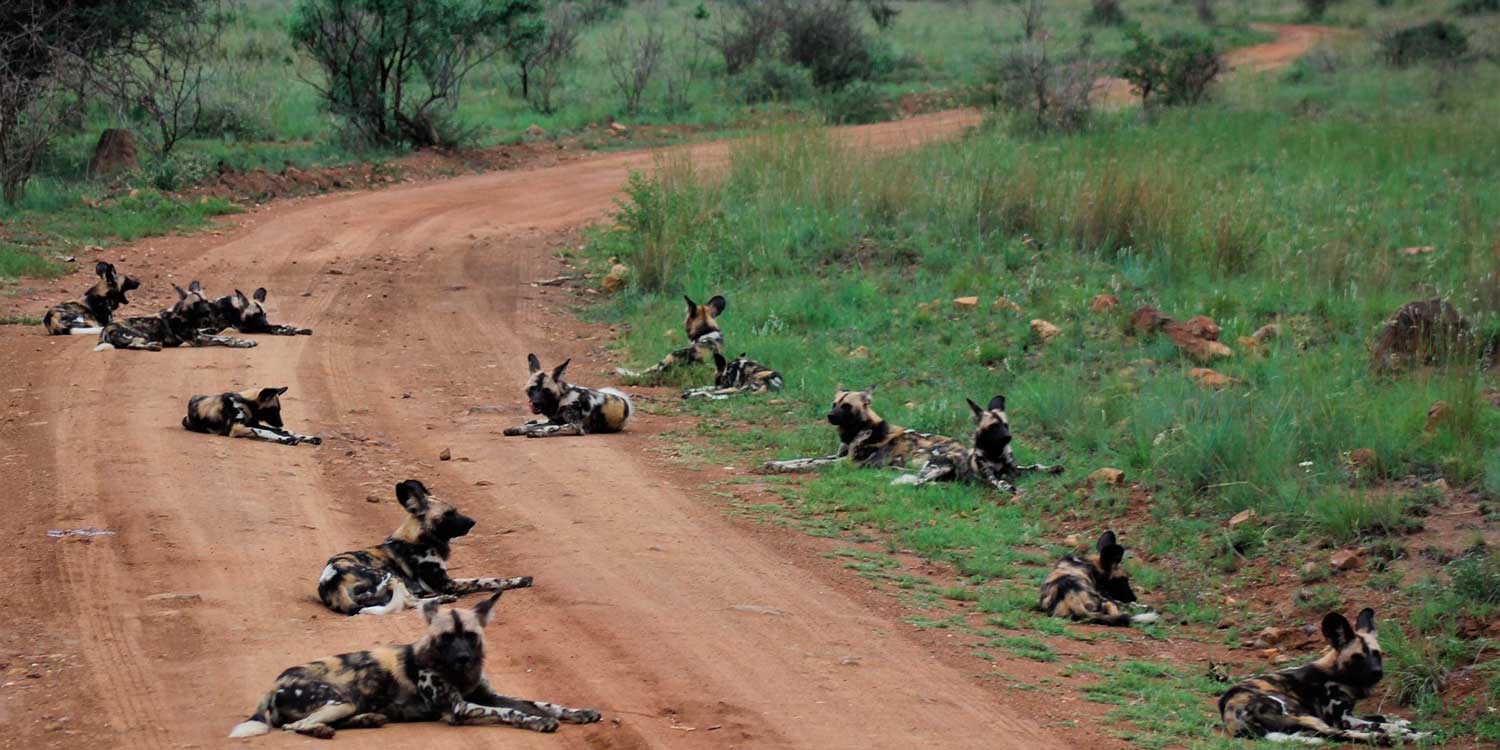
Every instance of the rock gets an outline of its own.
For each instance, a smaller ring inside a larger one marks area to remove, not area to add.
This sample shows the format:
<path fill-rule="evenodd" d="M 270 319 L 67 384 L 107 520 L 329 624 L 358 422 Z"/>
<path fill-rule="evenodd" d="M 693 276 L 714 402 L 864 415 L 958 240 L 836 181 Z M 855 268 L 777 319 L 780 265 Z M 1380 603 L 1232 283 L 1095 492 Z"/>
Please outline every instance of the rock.
<path fill-rule="evenodd" d="M 83 248 L 83 252 L 86 254 L 96 254 L 101 253 L 105 250 L 101 245 L 88 245 Z"/>
<path fill-rule="evenodd" d="M 167 592 L 152 595 L 145 597 L 145 601 L 152 602 L 166 602 L 195 603 L 203 601 L 201 595 L 194 593 Z"/>
<path fill-rule="evenodd" d="M 503 407 L 492 405 L 476 405 L 468 408 L 467 413 L 472 415 L 475 414 L 499 414 L 504 412 Z"/>
<path fill-rule="evenodd" d="M 860 663 L 860 658 L 853 656 L 844 656 L 839 659 L 840 666 L 858 666 Z"/>
<path fill-rule="evenodd" d="M 623 264 L 616 263 L 612 266 L 610 271 L 601 281 L 600 286 L 600 290 L 608 294 L 613 294 L 623 289 L 627 284 L 630 271 L 629 267 Z"/>
<path fill-rule="evenodd" d="M 1260 341 L 1252 336 L 1239 336 L 1236 340 L 1239 347 L 1253 357 L 1260 357 L 1266 355 L 1266 348 Z"/>
<path fill-rule="evenodd" d="M 106 129 L 101 134 L 88 167 L 88 175 L 96 177 L 106 176 L 134 169 L 138 166 L 136 148 L 133 134 L 129 130 L 117 129 Z"/>
<path fill-rule="evenodd" d="M 1252 509 L 1245 509 L 1232 517 L 1228 523 L 1229 528 L 1233 529 L 1238 527 L 1257 517 L 1256 511 Z"/>
<path fill-rule="evenodd" d="M 868 359 L 870 355 L 868 347 L 861 345 L 850 351 L 848 357 L 856 359 Z"/>
<path fill-rule="evenodd" d="M 1162 328 L 1177 347 L 1195 361 L 1206 364 L 1216 360 L 1233 356 L 1233 351 L 1217 340 L 1218 328 L 1212 321 L 1200 316 L 1187 323 L 1167 323 Z"/>
<path fill-rule="evenodd" d="M 622 134 L 628 132 L 629 128 L 624 124 L 617 122 L 611 122 L 608 129 L 617 134 Z"/>
<path fill-rule="evenodd" d="M 483 487 L 494 486 L 494 481 L 482 479 L 477 481 L 473 484 L 478 487 Z"/>
<path fill-rule="evenodd" d="M 1206 316 L 1198 315 L 1183 324 L 1186 330 L 1195 337 L 1213 341 L 1219 341 L 1221 329 L 1212 319 Z"/>
<path fill-rule="evenodd" d="M 967 297 L 960 297 L 953 300 L 954 309 L 964 313 L 971 312 L 977 309 L 979 301 L 978 297 L 969 296 Z"/>
<path fill-rule="evenodd" d="M 1121 470 L 1114 468 L 1106 467 L 1098 469 L 1087 477 L 1087 482 L 1091 485 L 1108 485 L 1115 486 L 1122 485 L 1125 480 L 1125 473 Z"/>
<path fill-rule="evenodd" d="M 1351 452 L 1349 456 L 1349 461 L 1352 466 L 1357 469 L 1361 469 L 1373 466 L 1376 460 L 1376 454 L 1372 449 L 1366 448 L 1360 448 Z"/>
<path fill-rule="evenodd" d="M 444 448 L 440 453 L 438 457 L 440 461 L 450 461 L 452 458 L 452 454 L 450 448 Z"/>
<path fill-rule="evenodd" d="M 1167 324 L 1172 322 L 1172 318 L 1166 315 L 1153 306 L 1148 305 L 1139 309 L 1132 313 L 1130 321 L 1131 329 L 1140 335 L 1149 335 L 1159 330 Z"/>
<path fill-rule="evenodd" d="M 1406 247 L 1399 250 L 1399 253 L 1410 256 L 1414 256 L 1432 253 L 1436 250 L 1435 246 L 1427 245 L 1429 246 L 1416 246 Z"/>
<path fill-rule="evenodd" d="M 1260 650 L 1260 655 L 1269 660 L 1274 658 L 1280 654 L 1280 649 L 1275 647 L 1271 647 Z"/>
<path fill-rule="evenodd" d="M 991 311 L 999 312 L 1004 311 L 1019 313 L 1022 312 L 1021 306 L 1008 298 L 1001 296 L 996 299 L 990 306 Z"/>
<path fill-rule="evenodd" d="M 1039 319 L 1031 319 L 1030 324 L 1031 332 L 1037 339 L 1043 343 L 1047 343 L 1058 336 L 1062 333 L 1061 329 L 1055 325 L 1045 320 Z"/>
<path fill-rule="evenodd" d="M 1334 570 L 1343 571 L 1350 570 L 1359 566 L 1360 562 L 1360 554 L 1358 550 L 1342 550 L 1333 554 L 1328 562 Z"/>
<path fill-rule="evenodd" d="M 1115 310 L 1121 302 L 1117 296 L 1109 294 L 1099 294 L 1092 298 L 1089 304 L 1090 311 L 1094 313 L 1103 313 Z"/>
<path fill-rule="evenodd" d="M 1279 325 L 1274 323 L 1270 323 L 1263 326 L 1256 330 L 1252 335 L 1254 339 L 1262 343 L 1275 339 L 1280 335 L 1281 329 Z"/>
<path fill-rule="evenodd" d="M 1440 297 L 1406 303 L 1388 318 L 1378 335 L 1372 350 L 1372 364 L 1377 369 L 1389 369 L 1411 364 L 1430 364 L 1447 354 L 1460 352 L 1472 337 L 1469 322 L 1449 303 Z"/>
<path fill-rule="evenodd" d="M 1318 563 L 1310 561 L 1300 566 L 1299 571 L 1300 575 L 1305 579 L 1307 579 L 1317 575 L 1320 570 Z"/>
<path fill-rule="evenodd" d="M 545 135 L 546 131 L 537 124 L 531 124 L 526 130 L 527 134 L 533 137 L 540 137 Z"/>
<path fill-rule="evenodd" d="M 1188 377 L 1202 387 L 1218 390 L 1233 384 L 1235 379 L 1217 371 L 1207 368 L 1192 368 L 1188 373 Z"/>
<path fill-rule="evenodd" d="M 379 496 L 374 494 L 370 494 L 364 499 L 369 503 L 377 504 L 383 502 L 383 499 Z"/>
<path fill-rule="evenodd" d="M 1077 547 L 1080 543 L 1080 537 L 1076 534 L 1069 534 L 1063 541 L 1064 544 L 1069 547 Z"/>
<path fill-rule="evenodd" d="M 1451 408 L 1446 401 L 1439 400 L 1433 403 L 1428 409 L 1424 432 L 1429 433 L 1434 432 L 1437 428 L 1451 413 Z"/>

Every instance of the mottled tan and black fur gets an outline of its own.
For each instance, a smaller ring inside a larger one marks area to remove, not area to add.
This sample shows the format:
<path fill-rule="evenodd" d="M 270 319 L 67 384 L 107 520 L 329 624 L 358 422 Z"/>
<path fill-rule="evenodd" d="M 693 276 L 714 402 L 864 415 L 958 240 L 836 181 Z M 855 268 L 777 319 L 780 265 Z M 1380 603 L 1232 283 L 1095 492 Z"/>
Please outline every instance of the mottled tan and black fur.
<path fill-rule="evenodd" d="M 976 424 L 973 448 L 955 451 L 947 443 L 939 446 L 920 473 L 902 476 L 895 483 L 921 485 L 941 481 L 960 481 L 986 484 L 998 490 L 1012 494 L 1018 492 L 1012 482 L 1023 473 L 1038 472 L 1057 474 L 1064 470 L 1063 465 L 1045 465 L 1041 464 L 1021 465 L 1015 461 L 1011 446 L 1012 436 L 1005 408 L 1004 395 L 995 395 L 984 410 L 971 400 L 966 399 Z"/>
<path fill-rule="evenodd" d="M 723 296 L 717 295 L 701 306 L 684 294 L 687 310 L 684 328 L 689 340 L 689 346 L 672 352 L 655 365 L 642 372 L 617 367 L 616 372 L 623 376 L 638 380 L 650 379 L 670 369 L 689 364 L 710 362 L 714 354 L 723 354 L 723 336 L 715 318 L 724 312 L 727 302 Z"/>
<path fill-rule="evenodd" d="M 1302 666 L 1251 677 L 1234 686 L 1220 697 L 1218 705 L 1228 735 L 1317 744 L 1324 740 L 1385 744 L 1412 741 L 1425 737 L 1427 733 L 1411 731 L 1408 721 L 1380 716 L 1356 717 L 1353 712 L 1357 701 L 1369 697 L 1383 675 L 1382 653 L 1377 638 L 1373 609 L 1362 609 L 1353 627 L 1341 613 L 1327 613 L 1322 622 L 1322 631 L 1330 646 L 1319 658 Z"/>
<path fill-rule="evenodd" d="M 555 732 L 561 722 L 584 724 L 600 721 L 600 712 L 508 697 L 494 691 L 483 673 L 486 643 L 483 632 L 502 593 L 498 592 L 472 609 L 441 609 L 435 599 L 426 600 L 420 609 L 427 627 L 422 638 L 415 643 L 331 656 L 284 670 L 249 718 L 232 729 L 229 738 L 246 738 L 268 733 L 273 727 L 323 739 L 332 738 L 338 729 L 377 728 L 391 722 L 445 721 L 453 725 L 507 725 L 543 732 Z"/>
<path fill-rule="evenodd" d="M 119 274 L 111 263 L 96 262 L 95 270 L 99 280 L 76 302 L 62 303 L 47 310 L 43 317 L 43 326 L 51 335 L 97 335 L 112 321 L 114 310 L 128 303 L 125 293 L 140 288 L 140 283 L 137 279 Z"/>
<path fill-rule="evenodd" d="M 612 433 L 622 430 L 633 410 L 628 395 L 612 388 L 592 389 L 567 383 L 562 377 L 571 360 L 567 360 L 549 372 L 544 370 L 536 356 L 532 353 L 528 357 L 529 377 L 526 390 L 532 413 L 541 415 L 546 418 L 531 420 L 519 426 L 507 428 L 502 433 L 508 436 L 545 437 L 552 436 Z"/>
<path fill-rule="evenodd" d="M 763 468 L 768 471 L 781 472 L 800 471 L 832 464 L 846 458 L 858 466 L 871 468 L 898 467 L 921 469 L 935 454 L 964 451 L 962 444 L 949 437 L 919 432 L 890 424 L 871 408 L 874 386 L 861 391 L 838 390 L 827 418 L 837 431 L 840 442 L 838 452 L 827 456 L 767 462 Z"/>
<path fill-rule="evenodd" d="M 211 301 L 212 316 L 204 327 L 205 332 L 216 333 L 231 328 L 242 334 L 263 334 L 289 336 L 312 334 L 312 329 L 269 323 L 264 304 L 268 293 L 263 286 L 247 296 L 237 288 L 234 293 Z"/>
<path fill-rule="evenodd" d="M 464 595 L 532 586 L 531 576 L 512 578 L 450 578 L 447 571 L 451 540 L 465 536 L 475 524 L 474 520 L 432 495 L 421 481 L 410 479 L 396 485 L 397 499 L 408 515 L 399 528 L 380 545 L 338 554 L 327 562 L 318 581 L 318 596 L 327 607 L 342 614 L 386 614 L 417 606 L 429 599 L 451 602 Z"/>
<path fill-rule="evenodd" d="M 1157 621 L 1158 615 L 1153 612 L 1131 614 L 1127 609 L 1137 599 L 1122 565 L 1125 549 L 1117 543 L 1114 532 L 1106 530 L 1097 543 L 1097 554 L 1086 559 L 1070 555 L 1061 559 L 1041 585 L 1039 608 L 1048 615 L 1105 625 L 1118 626 Z"/>
<path fill-rule="evenodd" d="M 284 429 L 279 399 L 288 389 L 284 387 L 256 389 L 212 395 L 195 395 L 189 400 L 187 416 L 181 422 L 185 429 L 196 432 L 269 441 L 287 445 L 296 445 L 300 443 L 321 444 L 321 438 L 297 434 Z"/>
<path fill-rule="evenodd" d="M 210 323 L 213 315 L 212 306 L 198 281 L 193 281 L 187 291 L 173 284 L 179 296 L 177 303 L 153 316 L 132 317 L 114 321 L 104 327 L 100 334 L 100 343 L 94 350 L 125 349 L 153 351 L 185 345 L 192 346 L 221 346 L 237 348 L 250 348 L 256 346 L 256 341 L 202 333 L 201 328 Z"/>
<path fill-rule="evenodd" d="M 713 352 L 716 370 L 715 382 L 713 386 L 685 389 L 682 398 L 706 398 L 714 400 L 721 400 L 744 394 L 758 394 L 781 390 L 784 385 L 783 377 L 779 372 L 748 358 L 746 352 L 733 360 L 726 360 L 722 354 Z"/>

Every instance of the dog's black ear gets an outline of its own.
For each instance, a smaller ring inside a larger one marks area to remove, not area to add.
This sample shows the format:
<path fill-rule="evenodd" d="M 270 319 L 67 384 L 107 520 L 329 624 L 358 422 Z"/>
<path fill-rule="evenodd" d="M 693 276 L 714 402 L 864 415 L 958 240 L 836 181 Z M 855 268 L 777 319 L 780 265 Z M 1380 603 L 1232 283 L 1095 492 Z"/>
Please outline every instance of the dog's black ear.
<path fill-rule="evenodd" d="M 528 354 L 528 359 L 527 357 L 529 372 L 532 373 L 536 373 L 542 369 L 539 359 L 537 358 L 535 354 Z"/>
<path fill-rule="evenodd" d="M 190 282 L 188 290 L 195 293 L 202 292 L 203 288 L 201 284 L 198 280 L 194 280 Z"/>
<path fill-rule="evenodd" d="M 103 277 L 113 272 L 114 268 L 110 263 L 101 261 L 96 263 L 95 270 L 98 276 Z"/>
<path fill-rule="evenodd" d="M 722 372 L 726 369 L 728 362 L 718 351 L 713 354 L 716 372 Z"/>
<path fill-rule="evenodd" d="M 180 299 L 185 299 L 188 293 L 181 287 L 174 283 L 172 285 L 174 289 L 178 294 Z"/>
<path fill-rule="evenodd" d="M 286 387 L 280 388 L 265 388 L 261 389 L 257 400 L 263 403 L 271 401 L 287 391 Z"/>
<path fill-rule="evenodd" d="M 1367 632 L 1372 633 L 1376 632 L 1376 628 L 1374 620 L 1375 614 L 1374 609 L 1366 607 L 1357 615 L 1356 626 L 1357 632 Z"/>
<path fill-rule="evenodd" d="M 871 402 L 873 399 L 873 394 L 876 389 L 876 385 L 870 385 L 861 392 L 866 402 Z"/>
<path fill-rule="evenodd" d="M 1327 613 L 1322 622 L 1322 632 L 1332 646 L 1336 649 L 1341 649 L 1355 638 L 1355 634 L 1347 619 L 1340 613 Z M 1370 613 L 1373 619 L 1373 612 Z"/>
<path fill-rule="evenodd" d="M 234 289 L 234 295 L 240 299 L 248 303 L 249 299 L 240 289 Z"/>
<path fill-rule="evenodd" d="M 714 316 L 722 315 L 727 306 L 727 300 L 721 295 L 716 295 L 708 301 L 707 306 L 711 311 Z"/>
<path fill-rule="evenodd" d="M 493 610 L 501 597 L 502 591 L 496 591 L 493 596 L 475 606 L 473 610 L 482 627 L 489 624 L 493 615 Z"/>
<path fill-rule="evenodd" d="M 1097 543 L 1097 548 L 1101 553 L 1107 547 L 1117 544 L 1116 534 L 1111 530 L 1108 530 L 1102 534 Z"/>
<path fill-rule="evenodd" d="M 409 479 L 396 484 L 396 493 L 398 501 L 411 515 L 422 515 L 428 507 L 427 500 L 429 493 L 421 481 Z"/>
<path fill-rule="evenodd" d="M 1005 397 L 1002 395 L 995 395 L 990 401 L 988 405 L 988 410 L 994 410 L 1005 411 Z"/>
<path fill-rule="evenodd" d="M 1119 565 L 1123 559 L 1125 549 L 1120 544 L 1110 544 L 1100 549 L 1100 564 L 1106 570 L 1111 570 Z"/>
<path fill-rule="evenodd" d="M 256 289 L 252 296 L 255 301 L 264 302 L 267 296 L 267 290 L 263 287 L 261 287 Z"/>
<path fill-rule="evenodd" d="M 698 306 L 691 298 L 684 294 L 683 298 L 686 303 L 689 317 L 696 312 Z"/>
<path fill-rule="evenodd" d="M 966 399 L 966 401 L 971 410 L 973 416 L 976 422 L 982 418 L 985 412 L 980 406 L 970 399 Z"/>
<path fill-rule="evenodd" d="M 572 360 L 569 358 L 552 370 L 552 378 L 555 380 L 560 380 L 564 372 Z"/>
<path fill-rule="evenodd" d="M 430 626 L 437 617 L 440 607 L 438 597 L 423 599 L 420 609 L 422 615 L 425 623 Z"/>

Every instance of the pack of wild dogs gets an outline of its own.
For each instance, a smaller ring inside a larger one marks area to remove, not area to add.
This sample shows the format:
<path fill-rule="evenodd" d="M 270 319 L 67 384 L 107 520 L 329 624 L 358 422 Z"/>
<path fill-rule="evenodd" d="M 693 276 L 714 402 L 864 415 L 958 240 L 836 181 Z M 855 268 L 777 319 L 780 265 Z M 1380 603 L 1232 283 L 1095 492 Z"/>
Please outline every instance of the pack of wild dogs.
<path fill-rule="evenodd" d="M 396 499 L 407 515 L 384 543 L 331 556 L 316 583 L 317 598 L 330 610 L 344 615 L 382 615 L 417 608 L 427 627 L 417 642 L 327 657 L 282 671 L 247 720 L 233 728 L 230 738 L 254 737 L 275 728 L 330 739 L 338 729 L 379 727 L 389 722 L 445 721 L 451 724 L 501 724 L 550 733 L 562 723 L 599 722 L 601 712 L 497 694 L 483 674 L 485 628 L 503 591 L 532 587 L 532 577 L 451 578 L 447 573 L 452 540 L 465 536 L 477 522 L 434 495 L 420 480 L 408 479 L 395 486 Z M 1356 702 L 1371 695 L 1383 672 L 1373 610 L 1366 608 L 1352 624 L 1340 613 L 1328 613 L 1321 626 L 1329 648 L 1311 663 L 1241 680 L 1219 698 L 1218 707 L 1228 735 L 1317 744 L 1326 740 L 1389 744 L 1427 737 L 1403 720 L 1355 715 Z M 839 439 L 835 453 L 765 463 L 764 472 L 799 472 L 836 464 L 902 470 L 892 483 L 919 486 L 937 482 L 971 482 L 1013 495 L 1020 477 L 1033 472 L 1061 474 L 1063 465 L 1021 464 L 1015 460 L 1005 398 L 995 394 L 985 406 L 967 401 L 976 428 L 969 442 L 892 425 L 873 410 L 874 386 L 860 390 L 838 389 L 826 417 Z M 78 300 L 50 308 L 42 321 L 50 334 L 98 335 L 98 349 L 158 350 L 182 346 L 254 347 L 244 334 L 309 335 L 312 330 L 267 322 L 265 289 L 211 298 L 195 280 L 185 289 L 174 285 L 179 300 L 153 316 L 118 318 L 115 313 L 141 284 L 103 261 L 95 269 L 100 280 Z M 1159 615 L 1138 603 L 1124 566 L 1125 550 L 1112 530 L 1098 538 L 1094 555 L 1062 557 L 1042 582 L 1037 607 L 1047 615 L 1106 626 L 1154 623 Z M 675 368 L 714 365 L 713 385 L 685 389 L 682 398 L 717 400 L 776 392 L 786 387 L 782 373 L 743 354 L 729 360 L 718 319 L 728 307 L 723 295 L 700 304 L 685 296 L 687 344 L 646 370 L 616 370 L 632 382 L 648 382 Z M 618 389 L 585 387 L 565 380 L 570 359 L 548 369 L 534 353 L 527 358 L 526 399 L 535 418 L 504 430 L 505 435 L 533 438 L 615 433 L 624 429 L 634 410 L 629 396 Z M 190 431 L 281 443 L 319 445 L 322 439 L 286 430 L 280 414 L 284 387 L 192 396 L 181 424 Z M 440 608 L 476 592 L 491 594 L 472 609 Z"/>

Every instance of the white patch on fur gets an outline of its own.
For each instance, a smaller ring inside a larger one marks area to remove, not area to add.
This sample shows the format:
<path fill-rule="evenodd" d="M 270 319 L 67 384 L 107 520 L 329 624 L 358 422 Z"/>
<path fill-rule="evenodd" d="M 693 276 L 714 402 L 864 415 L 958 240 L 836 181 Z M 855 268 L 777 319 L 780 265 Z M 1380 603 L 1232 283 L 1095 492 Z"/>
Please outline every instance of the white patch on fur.
<path fill-rule="evenodd" d="M 101 333 L 103 329 L 102 327 L 86 327 L 82 328 L 73 328 L 68 330 L 68 335 L 97 335 Z"/>
<path fill-rule="evenodd" d="M 1274 742 L 1296 742 L 1311 745 L 1319 745 L 1323 744 L 1323 740 L 1316 737 L 1305 736 L 1300 734 L 1290 734 L 1279 732 L 1270 732 L 1265 735 L 1266 740 Z"/>
<path fill-rule="evenodd" d="M 627 419 L 633 414 L 633 405 L 629 396 L 623 392 L 611 387 L 607 387 L 599 390 L 600 393 L 612 395 L 621 399 L 625 404 L 625 418 Z"/>
<path fill-rule="evenodd" d="M 94 348 L 95 352 L 111 350 L 116 348 L 110 343 L 106 342 L 102 342 Z"/>
<path fill-rule="evenodd" d="M 414 603 L 414 599 L 411 595 L 402 581 L 390 577 L 391 587 L 391 597 L 385 605 L 364 607 L 356 614 L 365 615 L 383 615 L 401 611 Z"/>
<path fill-rule="evenodd" d="M 268 734 L 271 728 L 268 724 L 255 720 L 249 720 L 236 725 L 231 731 L 228 737 L 232 739 L 240 739 L 253 737 Z"/>
<path fill-rule="evenodd" d="M 319 583 L 321 585 L 337 575 L 337 569 L 331 564 L 325 566 L 320 576 Z"/>
<path fill-rule="evenodd" d="M 1136 614 L 1131 616 L 1131 622 L 1141 624 L 1158 622 L 1160 615 L 1155 612 L 1148 612 L 1146 613 Z"/>
<path fill-rule="evenodd" d="M 919 484 L 920 480 L 919 475 L 913 474 L 904 474 L 891 481 L 891 485 L 914 485 Z"/>

